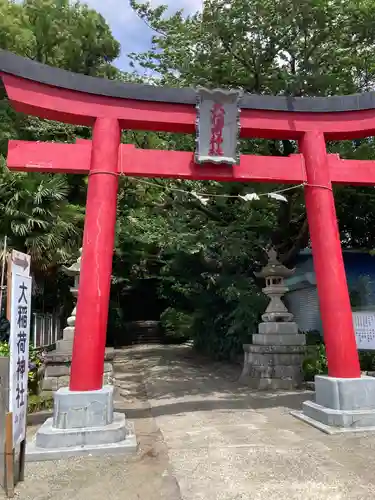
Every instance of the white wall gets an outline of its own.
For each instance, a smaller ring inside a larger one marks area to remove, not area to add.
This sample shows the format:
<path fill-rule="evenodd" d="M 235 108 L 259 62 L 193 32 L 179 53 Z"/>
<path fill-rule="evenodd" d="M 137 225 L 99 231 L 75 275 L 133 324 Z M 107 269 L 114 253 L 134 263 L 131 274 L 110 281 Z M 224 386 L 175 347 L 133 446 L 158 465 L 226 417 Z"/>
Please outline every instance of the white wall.
<path fill-rule="evenodd" d="M 310 331 L 315 330 L 322 331 L 319 306 L 318 300 L 317 289 L 315 285 L 311 285 L 288 292 L 285 297 L 285 303 L 289 311 L 294 315 L 294 319 L 298 325 L 301 331 Z"/>

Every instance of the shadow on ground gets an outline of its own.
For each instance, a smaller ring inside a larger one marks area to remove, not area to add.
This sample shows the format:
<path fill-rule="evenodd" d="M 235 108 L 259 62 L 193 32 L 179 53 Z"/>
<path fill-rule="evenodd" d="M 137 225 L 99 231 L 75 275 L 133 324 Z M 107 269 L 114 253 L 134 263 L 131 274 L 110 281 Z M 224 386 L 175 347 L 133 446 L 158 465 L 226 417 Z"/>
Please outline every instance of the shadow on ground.
<path fill-rule="evenodd" d="M 281 391 L 272 393 L 252 390 L 238 382 L 241 370 L 240 366 L 218 362 L 214 362 L 194 352 L 189 346 L 144 346 L 132 350 L 131 355 L 133 366 L 138 366 L 139 374 L 143 373 L 148 384 L 154 401 L 158 401 L 158 405 L 152 408 L 153 417 L 200 411 L 261 409 L 285 407 L 291 410 L 296 409 L 301 409 L 303 402 L 311 398 L 313 393 L 309 391 L 297 391 L 291 392 Z M 126 365 L 121 364 L 121 358 L 126 358 L 128 350 L 118 352 L 117 359 L 118 363 L 116 379 L 122 396 L 132 399 L 132 393 L 128 387 L 133 386 L 133 397 L 138 393 L 138 388 L 132 383 L 136 376 L 127 372 Z M 142 410 L 134 408 L 131 404 L 124 409 L 130 419 L 144 418 Z M 157 384 L 153 384 L 146 374 L 152 371 L 153 377 L 157 376 Z M 178 399 L 182 401 L 167 401 Z"/>

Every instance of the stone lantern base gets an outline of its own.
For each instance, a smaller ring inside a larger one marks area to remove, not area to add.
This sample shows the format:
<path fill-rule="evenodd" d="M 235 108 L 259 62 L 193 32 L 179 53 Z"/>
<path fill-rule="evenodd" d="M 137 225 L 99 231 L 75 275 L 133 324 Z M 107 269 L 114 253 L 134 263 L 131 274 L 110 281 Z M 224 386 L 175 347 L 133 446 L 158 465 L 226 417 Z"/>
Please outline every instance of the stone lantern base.
<path fill-rule="evenodd" d="M 259 326 L 259 334 L 253 335 L 253 344 L 246 344 L 243 346 L 244 350 L 244 364 L 242 373 L 240 378 L 240 382 L 254 389 L 263 390 L 289 390 L 301 387 L 303 381 L 302 364 L 305 354 L 305 350 L 306 338 L 304 334 L 298 333 L 297 323 L 287 322 L 285 323 L 261 323 Z"/>
<path fill-rule="evenodd" d="M 45 361 L 44 378 L 42 382 L 42 392 L 52 394 L 59 389 L 65 387 L 69 386 L 71 364 L 72 360 L 72 352 L 65 352 L 56 350 L 46 354 Z M 115 352 L 113 348 L 107 348 L 105 354 L 103 381 L 103 385 L 112 385 L 114 376 L 113 362 L 115 356 Z"/>

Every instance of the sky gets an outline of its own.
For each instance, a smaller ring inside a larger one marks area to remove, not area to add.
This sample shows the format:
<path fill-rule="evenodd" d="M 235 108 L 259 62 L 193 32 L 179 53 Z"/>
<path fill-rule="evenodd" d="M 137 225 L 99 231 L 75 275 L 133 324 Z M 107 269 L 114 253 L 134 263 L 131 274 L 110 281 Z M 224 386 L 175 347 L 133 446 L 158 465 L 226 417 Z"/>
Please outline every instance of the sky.
<path fill-rule="evenodd" d="M 84 2 L 90 7 L 100 12 L 107 21 L 112 30 L 113 35 L 121 44 L 121 56 L 115 63 L 116 66 L 124 70 L 128 69 L 128 61 L 126 55 L 131 52 L 145 51 L 150 47 L 151 43 L 152 32 L 141 19 L 140 20 L 130 7 L 128 0 L 85 0 Z M 202 0 L 166 0 L 162 1 L 156 0 L 151 0 L 151 5 L 156 6 L 161 4 L 168 5 L 171 13 L 182 8 L 186 14 L 191 14 L 202 8 Z"/>

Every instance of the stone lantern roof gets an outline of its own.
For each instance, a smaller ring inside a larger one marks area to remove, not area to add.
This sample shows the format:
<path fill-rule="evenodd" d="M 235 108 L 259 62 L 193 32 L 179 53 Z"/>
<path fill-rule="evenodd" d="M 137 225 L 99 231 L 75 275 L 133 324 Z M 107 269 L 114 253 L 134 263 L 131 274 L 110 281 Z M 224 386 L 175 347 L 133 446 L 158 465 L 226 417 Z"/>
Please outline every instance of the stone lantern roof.
<path fill-rule="evenodd" d="M 81 263 L 82 247 L 79 252 L 80 252 L 80 255 L 76 262 L 73 263 L 70 267 L 62 266 L 62 270 L 66 275 L 76 277 L 74 276 L 78 276 L 80 273 L 80 265 Z"/>
<path fill-rule="evenodd" d="M 253 274 L 258 278 L 263 278 L 265 279 L 271 277 L 287 278 L 291 276 L 295 273 L 295 269 L 288 269 L 287 267 L 280 263 L 277 257 L 277 253 L 274 248 L 270 248 L 267 252 L 268 258 L 268 263 L 263 267 L 261 271 Z"/>

